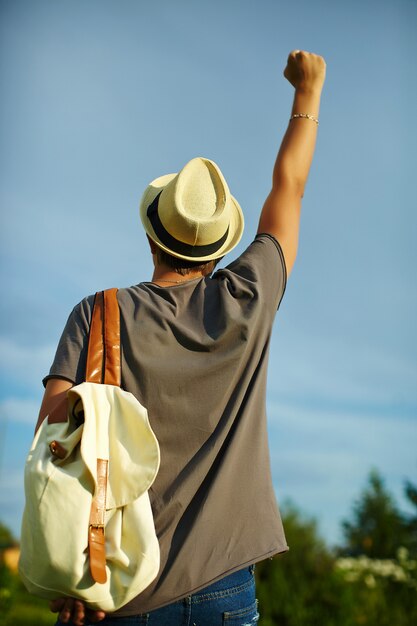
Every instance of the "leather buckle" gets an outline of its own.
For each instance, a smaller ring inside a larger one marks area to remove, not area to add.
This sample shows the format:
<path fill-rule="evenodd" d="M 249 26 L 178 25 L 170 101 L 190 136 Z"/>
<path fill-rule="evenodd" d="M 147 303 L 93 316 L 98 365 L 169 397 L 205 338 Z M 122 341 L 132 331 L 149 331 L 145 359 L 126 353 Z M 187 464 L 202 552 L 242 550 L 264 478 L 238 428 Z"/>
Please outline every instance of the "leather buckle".
<path fill-rule="evenodd" d="M 49 443 L 49 448 L 52 454 L 56 457 L 60 459 L 64 459 L 65 458 L 67 454 L 67 450 L 57 441 L 54 440 Z"/>

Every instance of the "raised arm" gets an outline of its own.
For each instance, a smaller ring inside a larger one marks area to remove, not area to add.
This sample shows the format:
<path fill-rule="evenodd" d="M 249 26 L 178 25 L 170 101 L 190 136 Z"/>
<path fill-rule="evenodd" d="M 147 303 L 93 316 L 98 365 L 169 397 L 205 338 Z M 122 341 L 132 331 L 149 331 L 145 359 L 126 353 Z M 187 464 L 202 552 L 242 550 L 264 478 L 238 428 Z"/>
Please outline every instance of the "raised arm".
<path fill-rule="evenodd" d="M 296 117 L 291 119 L 279 149 L 273 172 L 272 189 L 266 200 L 262 210 L 258 229 L 258 233 L 265 232 L 275 236 L 283 250 L 288 276 L 291 271 L 297 254 L 299 225 L 302 199 L 315 148 L 318 124 L 315 120 L 318 120 L 321 94 L 325 78 L 326 66 L 323 57 L 303 51 L 294 50 L 289 55 L 284 75 L 295 89 L 291 116 L 302 114 L 311 117 Z"/>

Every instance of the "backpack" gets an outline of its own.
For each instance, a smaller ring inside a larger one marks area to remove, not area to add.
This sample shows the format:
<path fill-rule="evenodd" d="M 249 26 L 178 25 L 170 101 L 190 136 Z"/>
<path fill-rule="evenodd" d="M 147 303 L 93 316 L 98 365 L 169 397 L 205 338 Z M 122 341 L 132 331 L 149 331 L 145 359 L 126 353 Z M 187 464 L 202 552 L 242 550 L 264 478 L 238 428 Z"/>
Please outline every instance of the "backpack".
<path fill-rule="evenodd" d="M 46 417 L 35 436 L 25 465 L 25 506 L 22 522 L 19 573 L 27 589 L 34 594 L 50 600 L 65 596 L 81 599 L 89 608 L 112 612 L 124 605 L 146 588 L 157 576 L 160 564 L 160 554 L 148 492 L 159 469 L 160 455 L 158 442 L 151 428 L 146 410 L 132 394 L 120 388 L 120 317 L 116 288 L 96 293 L 90 329 L 85 382 L 71 388 L 65 399 Z"/>

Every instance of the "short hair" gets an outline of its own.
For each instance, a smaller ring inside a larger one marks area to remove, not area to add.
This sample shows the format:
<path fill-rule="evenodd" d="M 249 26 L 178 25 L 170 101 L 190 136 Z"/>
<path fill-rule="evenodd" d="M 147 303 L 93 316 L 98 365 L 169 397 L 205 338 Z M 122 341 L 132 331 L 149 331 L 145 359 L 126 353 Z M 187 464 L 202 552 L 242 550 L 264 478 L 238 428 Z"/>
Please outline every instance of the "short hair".
<path fill-rule="evenodd" d="M 193 270 L 199 270 L 203 271 L 206 270 L 206 273 L 211 273 L 223 257 L 207 261 L 192 261 L 177 257 L 174 256 L 157 246 L 156 255 L 159 264 L 163 264 L 174 270 L 178 274 L 185 276 Z"/>

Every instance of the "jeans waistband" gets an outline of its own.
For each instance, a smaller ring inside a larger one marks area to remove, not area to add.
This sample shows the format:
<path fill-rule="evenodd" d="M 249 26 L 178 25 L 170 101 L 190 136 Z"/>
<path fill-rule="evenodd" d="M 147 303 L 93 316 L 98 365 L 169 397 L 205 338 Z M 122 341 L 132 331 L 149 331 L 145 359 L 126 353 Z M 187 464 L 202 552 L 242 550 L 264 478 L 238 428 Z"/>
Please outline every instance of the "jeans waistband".
<path fill-rule="evenodd" d="M 242 569 L 225 576 L 217 581 L 202 589 L 193 594 L 192 597 L 198 598 L 198 596 L 217 592 L 241 585 L 253 580 L 255 565 L 250 566 Z"/>

